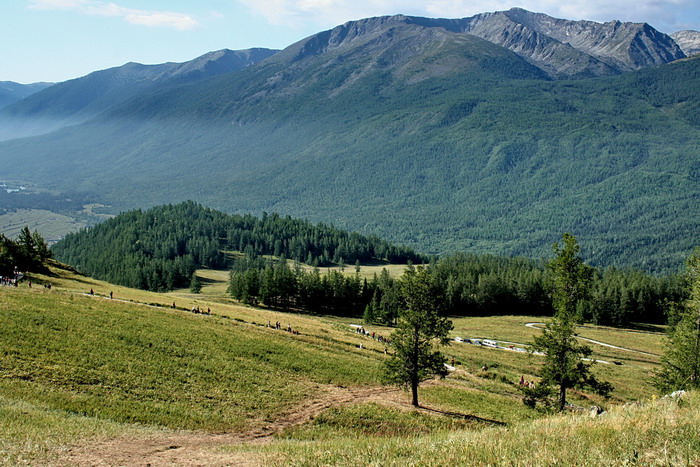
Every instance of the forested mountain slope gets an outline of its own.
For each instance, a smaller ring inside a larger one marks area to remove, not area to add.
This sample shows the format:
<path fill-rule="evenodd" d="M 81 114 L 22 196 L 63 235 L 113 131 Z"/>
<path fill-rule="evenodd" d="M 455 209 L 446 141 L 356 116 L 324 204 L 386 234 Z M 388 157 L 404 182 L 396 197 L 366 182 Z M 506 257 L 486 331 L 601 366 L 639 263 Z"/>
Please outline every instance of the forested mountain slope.
<path fill-rule="evenodd" d="M 553 80 L 542 70 L 512 51 L 469 34 L 393 17 L 359 21 L 307 38 L 253 67 L 192 84 L 141 94 L 81 125 L 41 137 L 0 143 L 0 162 L 19 157 L 24 163 L 8 167 L 8 176 L 31 180 L 56 190 L 72 189 L 87 192 L 118 209 L 192 199 L 228 212 L 278 212 L 374 234 L 432 253 L 460 250 L 541 257 L 564 230 L 575 233 L 584 247 L 584 254 L 593 264 L 638 266 L 651 271 L 675 269 L 695 244 L 700 193 L 699 165 L 695 156 L 700 148 L 700 60 L 689 59 L 611 77 L 575 80 Z"/>

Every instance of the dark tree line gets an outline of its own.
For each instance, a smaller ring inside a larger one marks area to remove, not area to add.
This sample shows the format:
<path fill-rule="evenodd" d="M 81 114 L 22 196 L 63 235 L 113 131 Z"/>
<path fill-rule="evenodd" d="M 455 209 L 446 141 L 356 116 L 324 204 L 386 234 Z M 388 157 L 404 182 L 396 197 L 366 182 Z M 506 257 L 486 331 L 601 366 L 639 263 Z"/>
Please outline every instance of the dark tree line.
<path fill-rule="evenodd" d="M 509 258 L 486 255 L 455 254 L 438 260 L 432 264 L 430 270 L 443 291 L 446 302 L 445 314 L 455 316 L 525 315 L 551 316 L 554 312 L 551 294 L 553 277 L 545 262 L 519 258 Z M 636 270 L 627 270 L 608 268 L 594 270 L 587 299 L 580 303 L 577 312 L 583 320 L 597 324 L 620 326 L 635 322 L 666 323 L 668 304 L 684 299 L 688 291 L 680 276 L 655 276 Z M 365 316 L 371 322 L 391 323 L 398 311 L 392 281 L 386 277 L 382 277 Z"/>
<path fill-rule="evenodd" d="M 131 287 L 160 291 L 189 286 L 194 271 L 199 268 L 227 269 L 232 263 L 225 251 L 241 251 L 251 255 L 273 255 L 317 266 L 348 263 L 379 261 L 401 262 L 422 260 L 421 256 L 407 248 L 393 245 L 380 239 L 347 232 L 328 225 L 311 223 L 274 214 L 263 214 L 262 219 L 251 215 L 230 215 L 206 208 L 194 202 L 185 202 L 180 204 L 156 207 L 145 211 L 138 210 L 127 212 L 94 227 L 69 235 L 52 247 L 57 258 L 96 278 Z"/>
<path fill-rule="evenodd" d="M 1 234 L 0 235 L 0 276 L 11 276 L 15 271 L 28 272 L 41 272 L 45 270 L 45 261 L 52 256 L 52 254 L 42 236 L 36 231 L 32 233 L 26 225 L 19 233 L 17 240 L 12 240 Z"/>
<path fill-rule="evenodd" d="M 638 270 L 607 268 L 595 272 L 591 285 L 588 299 L 581 304 L 579 311 L 583 320 L 602 325 L 621 326 L 634 322 L 639 322 L 663 324 L 667 322 L 671 304 L 683 301 L 689 293 L 687 286 L 681 275 L 653 276 Z"/>
<path fill-rule="evenodd" d="M 71 192 L 58 195 L 42 192 L 38 193 L 30 192 L 9 192 L 6 190 L 0 190 L 0 211 L 14 211 L 18 209 L 43 209 L 50 210 L 54 212 L 77 212 L 83 210 L 85 205 L 94 202 L 94 198 L 87 194 Z"/>
<path fill-rule="evenodd" d="M 296 261 L 292 266 L 285 260 L 275 261 L 249 255 L 236 261 L 230 275 L 229 292 L 233 298 L 254 305 L 261 303 L 279 309 L 299 309 L 318 314 L 331 314 L 341 316 L 360 316 L 365 303 L 372 294 L 372 284 L 356 275 L 347 275 L 335 270 L 322 275 L 317 267 L 310 270 L 305 269 Z"/>
<path fill-rule="evenodd" d="M 322 275 L 317 269 L 310 271 L 282 262 L 277 263 L 249 256 L 236 262 L 231 273 L 230 292 L 234 298 L 253 304 L 261 302 L 277 308 L 295 308 L 315 312 L 362 317 L 369 323 L 395 325 L 401 309 L 400 281 L 393 279 L 386 270 L 369 280 L 360 280 L 359 276 L 345 276 L 336 270 Z M 525 315 L 550 316 L 554 314 L 552 294 L 554 277 L 544 262 L 517 258 L 457 254 L 431 262 L 428 270 L 443 298 L 442 314 L 449 316 Z M 634 270 L 593 270 L 586 298 L 578 302 L 576 312 L 579 319 L 597 324 L 623 326 L 633 322 L 666 323 L 668 304 L 683 299 L 688 292 L 681 279 L 674 276 L 656 277 Z"/>

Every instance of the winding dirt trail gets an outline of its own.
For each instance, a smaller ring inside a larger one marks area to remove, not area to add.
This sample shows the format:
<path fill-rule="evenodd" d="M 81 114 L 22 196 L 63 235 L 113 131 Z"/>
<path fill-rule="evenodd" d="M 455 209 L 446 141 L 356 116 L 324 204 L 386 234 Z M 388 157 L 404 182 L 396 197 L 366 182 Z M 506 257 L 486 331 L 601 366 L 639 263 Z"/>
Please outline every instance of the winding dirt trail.
<path fill-rule="evenodd" d="M 647 356 L 659 357 L 659 355 L 643 351 L 626 348 L 602 342 L 588 338 L 577 336 L 578 339 L 592 343 L 601 346 L 627 352 L 635 353 Z M 526 323 L 525 326 L 535 329 L 541 329 L 546 325 L 543 323 L 533 322 L 535 323 Z"/>
<path fill-rule="evenodd" d="M 244 444 L 261 444 L 270 442 L 273 436 L 288 428 L 306 423 L 329 408 L 361 402 L 376 402 L 386 405 L 410 407 L 401 395 L 398 389 L 382 387 L 361 388 L 348 388 L 340 386 L 324 385 L 318 396 L 303 402 L 292 411 L 282 414 L 280 418 L 271 423 L 256 423 L 255 427 L 247 431 L 225 433 L 179 432 L 143 437 L 122 437 L 74 447 L 64 453 L 56 465 L 105 466 L 225 466 L 231 465 L 242 466 L 259 465 L 259 461 L 248 456 L 221 452 L 217 448 L 229 445 Z"/>

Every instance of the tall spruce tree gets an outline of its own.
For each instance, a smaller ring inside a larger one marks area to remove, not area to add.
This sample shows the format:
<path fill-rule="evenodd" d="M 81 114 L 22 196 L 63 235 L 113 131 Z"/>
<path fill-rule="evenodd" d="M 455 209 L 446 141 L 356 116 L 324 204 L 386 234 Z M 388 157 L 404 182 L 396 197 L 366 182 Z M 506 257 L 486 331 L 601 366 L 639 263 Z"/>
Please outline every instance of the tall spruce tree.
<path fill-rule="evenodd" d="M 689 290 L 689 299 L 679 305 L 677 309 L 678 316 L 676 324 L 670 327 L 668 339 L 668 348 L 662 359 L 662 369 L 655 377 L 655 384 L 660 391 L 667 392 L 683 389 L 700 389 L 700 248 L 697 248 L 688 259 L 686 265 L 686 278 Z"/>
<path fill-rule="evenodd" d="M 433 276 L 423 267 L 408 269 L 401 279 L 401 289 L 403 309 L 399 316 L 397 328 L 391 336 L 395 351 L 385 364 L 385 380 L 389 383 L 411 388 L 413 406 L 419 406 L 418 389 L 420 383 L 436 376 L 444 377 L 447 373 L 445 365 L 447 358 L 439 351 L 438 346 L 449 344 L 448 333 L 453 327 L 452 322 L 439 314 L 444 304 L 444 300 Z"/>
<path fill-rule="evenodd" d="M 576 387 L 588 387 L 605 397 L 613 389 L 609 383 L 598 381 L 589 371 L 593 363 L 584 361 L 592 352 L 590 347 L 578 343 L 575 334 L 575 327 L 578 315 L 577 310 L 579 303 L 586 298 L 594 270 L 584 263 L 579 254 L 580 248 L 574 236 L 566 232 L 562 239 L 562 244 L 554 243 L 555 258 L 548 265 L 553 274 L 552 301 L 556 311 L 554 317 L 545 327 L 541 335 L 534 338 L 532 348 L 545 354 L 545 362 L 540 372 L 541 381 L 539 391 L 525 391 L 526 403 L 534 398 L 544 399 L 550 396 L 549 388 L 558 386 L 557 408 L 561 412 L 565 407 L 567 390 Z"/>

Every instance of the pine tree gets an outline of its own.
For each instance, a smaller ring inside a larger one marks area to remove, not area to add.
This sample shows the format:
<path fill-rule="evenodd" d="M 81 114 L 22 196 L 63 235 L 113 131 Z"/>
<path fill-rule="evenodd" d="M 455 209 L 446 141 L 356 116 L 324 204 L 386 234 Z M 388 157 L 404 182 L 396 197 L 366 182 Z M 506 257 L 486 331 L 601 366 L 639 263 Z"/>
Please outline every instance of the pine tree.
<path fill-rule="evenodd" d="M 18 248 L 17 267 L 21 270 L 25 271 L 30 270 L 34 270 L 41 264 L 41 260 L 37 254 L 35 240 L 28 227 L 24 226 L 21 230 L 18 236 L 17 241 Z"/>
<path fill-rule="evenodd" d="M 452 322 L 439 315 L 444 301 L 434 279 L 426 268 L 420 267 L 407 270 L 401 281 L 402 299 L 404 307 L 400 315 L 397 330 L 392 333 L 391 337 L 395 350 L 394 354 L 386 361 L 384 378 L 387 382 L 412 388 L 412 405 L 418 406 L 418 388 L 420 383 L 435 376 L 443 377 L 448 373 L 445 364 L 448 359 L 435 347 L 449 344 L 448 333 L 453 327 Z"/>
<path fill-rule="evenodd" d="M 36 255 L 42 263 L 47 259 L 53 257 L 52 253 L 43 237 L 36 230 L 32 233 L 32 237 L 35 248 Z"/>
<path fill-rule="evenodd" d="M 576 387 L 588 387 L 605 397 L 613 389 L 609 383 L 599 381 L 591 374 L 590 369 L 593 362 L 587 362 L 583 360 L 592 354 L 590 347 L 578 343 L 575 334 L 575 326 L 577 319 L 577 311 L 579 303 L 586 298 L 593 271 L 591 267 L 585 264 L 579 255 L 580 248 L 572 234 L 564 233 L 562 245 L 554 244 L 555 258 L 548 264 L 553 274 L 553 289 L 552 293 L 553 303 L 556 312 L 553 318 L 546 326 L 540 336 L 535 337 L 532 348 L 545 354 L 545 362 L 540 372 L 541 388 L 536 394 L 526 390 L 526 404 L 530 395 L 545 398 L 549 396 L 548 391 L 542 389 L 558 386 L 557 408 L 561 412 L 565 407 L 567 390 Z"/>
<path fill-rule="evenodd" d="M 654 383 L 661 392 L 669 392 L 682 389 L 700 389 L 700 248 L 697 248 L 689 258 L 686 264 L 686 278 L 688 282 L 690 297 L 677 308 L 676 324 L 670 328 L 668 339 L 668 348 L 662 359 L 662 369 L 655 377 Z"/>
<path fill-rule="evenodd" d="M 190 292 L 196 294 L 197 294 L 201 293 L 202 285 L 195 271 L 192 275 L 190 283 Z"/>

